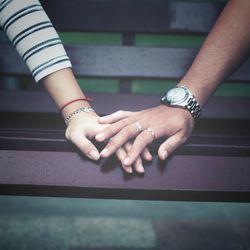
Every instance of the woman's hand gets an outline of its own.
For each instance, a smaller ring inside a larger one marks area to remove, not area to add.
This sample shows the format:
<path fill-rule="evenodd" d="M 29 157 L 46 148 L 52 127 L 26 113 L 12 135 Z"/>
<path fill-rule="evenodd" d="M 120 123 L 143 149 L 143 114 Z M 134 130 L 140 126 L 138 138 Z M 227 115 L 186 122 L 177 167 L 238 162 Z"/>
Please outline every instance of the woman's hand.
<path fill-rule="evenodd" d="M 185 142 L 191 133 L 194 125 L 194 121 L 192 115 L 186 110 L 180 108 L 168 107 L 164 105 L 160 105 L 160 106 L 144 110 L 139 112 L 119 111 L 107 116 L 99 118 L 99 122 L 103 124 L 112 124 L 96 135 L 96 140 L 101 142 L 112 137 L 112 139 L 101 152 L 100 156 L 106 158 L 118 149 L 122 145 L 134 137 L 135 139 L 131 148 L 126 156 L 123 160 L 123 165 L 127 166 L 133 164 L 139 155 L 145 150 L 146 146 L 152 143 L 156 139 L 163 137 L 166 140 L 159 146 L 158 153 L 160 159 L 164 160 L 179 146 Z"/>
<path fill-rule="evenodd" d="M 99 152 L 95 146 L 91 141 L 99 131 L 100 132 L 108 126 L 108 124 L 100 124 L 98 120 L 100 117 L 95 113 L 81 113 L 77 115 L 69 121 L 68 126 L 65 133 L 66 138 L 77 146 L 81 151 L 83 153 L 89 158 L 93 160 L 98 160 L 100 156 Z M 134 164 L 130 164 L 124 165 L 123 162 L 124 158 L 127 154 L 132 146 L 131 142 L 127 142 L 124 146 L 121 145 L 116 151 L 117 158 L 121 161 L 121 164 L 124 171 L 128 173 L 132 173 L 133 169 L 139 173 L 144 173 L 144 169 L 142 164 L 142 160 L 140 156 L 137 157 L 133 163 Z M 145 159 L 150 159 L 152 158 L 150 154 L 146 148 L 141 156 Z"/>
<path fill-rule="evenodd" d="M 107 124 L 100 124 L 98 121 L 99 116 L 96 113 L 92 112 L 90 113 L 81 113 L 77 115 L 72 119 L 68 122 L 68 125 L 65 133 L 65 137 L 79 148 L 81 151 L 83 153 L 89 158 L 93 160 L 98 160 L 100 156 L 99 152 L 95 146 L 91 141 L 95 136 L 95 135 L 106 127 L 107 127 Z"/>

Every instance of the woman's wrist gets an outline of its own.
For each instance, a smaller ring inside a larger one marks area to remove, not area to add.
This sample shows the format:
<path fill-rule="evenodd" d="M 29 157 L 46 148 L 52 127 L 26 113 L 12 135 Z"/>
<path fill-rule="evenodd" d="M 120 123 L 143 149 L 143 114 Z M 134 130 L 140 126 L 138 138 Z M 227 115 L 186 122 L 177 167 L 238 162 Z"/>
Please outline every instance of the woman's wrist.
<path fill-rule="evenodd" d="M 88 102 L 92 101 L 92 99 L 88 97 L 82 97 L 80 98 L 76 98 L 62 105 L 60 109 L 60 113 L 62 113 L 63 110 L 68 106 L 73 103 L 80 101 L 84 101 Z"/>
<path fill-rule="evenodd" d="M 88 101 L 80 100 L 75 102 L 74 102 L 68 105 L 62 110 L 61 109 L 61 114 L 65 120 L 70 114 L 71 114 L 77 110 L 81 108 L 84 108 L 91 107 L 90 103 Z"/>
<path fill-rule="evenodd" d="M 84 113 L 92 113 L 93 116 L 93 113 L 96 117 L 96 114 L 94 110 L 94 109 L 89 106 L 85 107 L 81 107 L 76 110 L 68 115 L 65 119 L 64 121 L 65 121 L 66 126 L 68 126 L 68 124 L 71 120 L 80 115 Z"/>
<path fill-rule="evenodd" d="M 60 70 L 43 78 L 41 81 L 52 98 L 56 104 L 64 119 L 72 112 L 76 110 L 81 107 L 85 107 L 90 106 L 89 99 L 85 96 L 77 82 L 75 78 L 71 69 L 67 67 L 67 69 Z"/>

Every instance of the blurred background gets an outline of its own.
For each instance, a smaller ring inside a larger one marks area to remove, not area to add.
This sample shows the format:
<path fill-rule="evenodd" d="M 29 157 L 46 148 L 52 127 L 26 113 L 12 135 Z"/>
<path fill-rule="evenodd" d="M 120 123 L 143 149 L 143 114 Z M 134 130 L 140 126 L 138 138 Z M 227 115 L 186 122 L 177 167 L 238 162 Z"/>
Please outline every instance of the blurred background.
<path fill-rule="evenodd" d="M 119 249 L 130 250 L 136 249 L 143 250 L 185 250 L 194 249 L 217 250 L 221 249 L 229 250 L 250 249 L 250 204 L 224 203 L 172 202 L 148 201 L 116 200 L 61 198 L 1 196 L 0 201 L 0 249 L 9 250 L 34 249 L 38 250 L 51 249 L 59 249 L 66 250 L 70 249 L 109 250 Z"/>

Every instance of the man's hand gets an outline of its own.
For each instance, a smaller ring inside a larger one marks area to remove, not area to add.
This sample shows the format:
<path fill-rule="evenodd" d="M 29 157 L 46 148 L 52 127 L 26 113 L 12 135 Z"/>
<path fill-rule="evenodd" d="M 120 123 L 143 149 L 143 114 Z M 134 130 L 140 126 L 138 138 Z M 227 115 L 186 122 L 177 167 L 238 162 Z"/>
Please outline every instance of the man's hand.
<path fill-rule="evenodd" d="M 125 158 L 123 160 L 123 165 L 127 166 L 133 164 L 139 155 L 143 153 L 147 146 L 152 143 L 155 139 L 163 137 L 166 140 L 159 146 L 158 153 L 160 159 L 164 160 L 178 147 L 185 142 L 191 133 L 194 125 L 194 121 L 192 115 L 186 110 L 179 108 L 168 107 L 164 105 L 160 105 L 160 106 L 144 110 L 139 112 L 119 111 L 107 116 L 99 118 L 99 122 L 103 124 L 112 124 L 96 135 L 96 140 L 101 142 L 111 138 L 112 139 L 101 152 L 100 156 L 106 158 L 127 142 L 133 138 L 135 138 L 132 146 Z M 148 161 L 150 157 L 146 153 L 144 156 Z"/>

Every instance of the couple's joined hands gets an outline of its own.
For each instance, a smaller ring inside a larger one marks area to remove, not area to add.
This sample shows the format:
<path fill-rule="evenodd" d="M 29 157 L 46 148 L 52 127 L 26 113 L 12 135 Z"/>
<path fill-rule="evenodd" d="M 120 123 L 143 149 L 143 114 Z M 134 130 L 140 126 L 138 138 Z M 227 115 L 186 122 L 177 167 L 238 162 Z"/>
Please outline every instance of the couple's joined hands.
<path fill-rule="evenodd" d="M 87 156 L 93 160 L 98 160 L 100 156 L 106 158 L 115 153 L 120 162 L 122 167 L 125 172 L 130 173 L 134 171 L 138 173 L 144 173 L 144 169 L 142 160 L 151 161 L 152 157 L 147 147 L 150 144 L 156 139 L 163 137 L 164 141 L 160 146 L 158 150 L 158 155 L 161 160 L 165 160 L 175 149 L 185 142 L 191 133 L 194 125 L 194 120 L 190 113 L 186 110 L 179 108 L 168 107 L 164 105 L 136 112 L 124 111 L 118 111 L 107 116 L 101 117 L 94 113 L 83 113 L 76 116 L 69 123 L 66 132 L 66 138 L 71 141 Z M 98 142 L 108 142 L 103 150 L 99 153 L 95 146 L 90 140 L 95 138 Z"/>
<path fill-rule="evenodd" d="M 68 124 L 65 134 L 66 138 L 78 147 L 82 153 L 92 160 L 97 160 L 100 158 L 100 154 L 97 149 L 95 145 L 90 141 L 95 138 L 96 134 L 99 133 L 109 126 L 108 124 L 103 124 L 99 123 L 100 117 L 96 113 L 92 112 L 90 113 L 81 113 L 74 117 Z M 133 172 L 133 168 L 137 173 L 143 173 L 144 171 L 142 163 L 142 158 L 145 160 L 153 158 L 147 149 L 146 149 L 142 155 L 137 157 L 133 163 L 129 165 L 123 165 L 123 159 L 125 158 L 132 146 L 131 142 L 126 142 L 118 148 L 115 153 L 117 157 L 121 163 L 122 167 L 126 172 L 131 173 Z"/>

